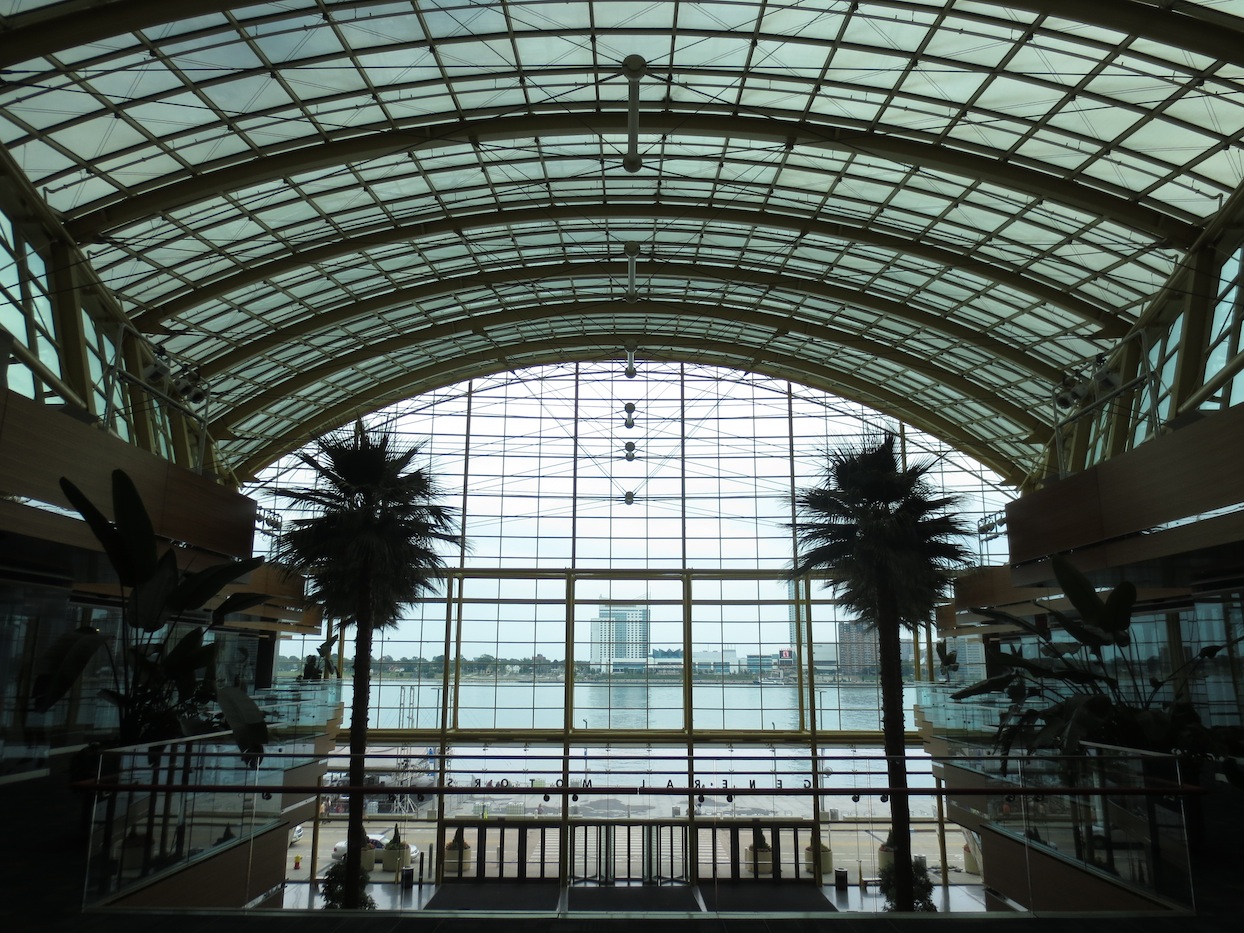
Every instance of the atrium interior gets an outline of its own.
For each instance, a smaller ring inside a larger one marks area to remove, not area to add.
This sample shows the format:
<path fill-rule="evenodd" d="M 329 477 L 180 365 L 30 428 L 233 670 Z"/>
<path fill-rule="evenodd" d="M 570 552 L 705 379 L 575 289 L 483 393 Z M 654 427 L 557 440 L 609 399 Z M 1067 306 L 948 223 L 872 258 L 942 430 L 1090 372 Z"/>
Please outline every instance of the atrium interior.
<path fill-rule="evenodd" d="M 207 926 L 318 919 L 352 799 L 363 798 L 377 849 L 370 887 L 385 916 L 555 924 L 634 917 L 788 923 L 881 913 L 894 790 L 884 754 L 879 642 L 829 573 L 796 576 L 800 492 L 825 482 L 827 457 L 893 438 L 901 465 L 928 464 L 931 486 L 954 497 L 970 557 L 939 606 L 900 641 L 913 850 L 941 912 L 1146 918 L 1142 923 L 1220 922 L 1223 880 L 1238 872 L 1244 663 L 1244 1 L 881 0 L 668 2 L 472 0 L 9 0 L 0 13 L 0 781 L 23 834 L 63 837 L 75 853 L 61 876 L 3 855 L 23 923 L 100 930 L 197 917 Z M 279 560 L 318 439 L 359 422 L 394 432 L 435 480 L 462 527 L 435 585 L 371 646 L 366 783 L 348 779 L 355 638 Z M 99 528 L 113 518 L 126 543 L 148 534 L 174 576 L 236 565 L 238 574 L 196 604 L 153 616 Z M 142 670 L 179 691 L 177 736 L 127 732 Z M 1125 624 L 1076 617 L 1087 596 L 1114 606 L 1134 586 Z M 151 526 L 129 524 L 114 470 L 131 481 Z M 268 735 L 261 755 L 236 739 L 255 708 Z M 1043 749 L 1012 747 L 1008 725 L 1037 734 Z M 185 685 L 167 672 L 191 653 L 200 662 Z"/>

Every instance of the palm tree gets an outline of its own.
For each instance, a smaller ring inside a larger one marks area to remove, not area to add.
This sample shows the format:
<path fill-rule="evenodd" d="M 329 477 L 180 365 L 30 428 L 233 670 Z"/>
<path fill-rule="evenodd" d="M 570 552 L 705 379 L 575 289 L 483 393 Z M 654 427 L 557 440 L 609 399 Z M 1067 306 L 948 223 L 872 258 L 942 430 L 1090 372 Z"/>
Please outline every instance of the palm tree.
<path fill-rule="evenodd" d="M 368 428 L 358 421 L 352 430 L 339 431 L 316 441 L 313 452 L 300 452 L 296 457 L 315 474 L 315 486 L 282 492 L 282 496 L 311 514 L 292 521 L 278 542 L 277 558 L 292 571 L 304 573 L 310 584 L 310 596 L 322 605 L 326 618 L 355 626 L 356 644 L 353 671 L 353 700 L 350 733 L 349 784 L 356 789 L 364 786 L 373 631 L 396 624 L 403 607 L 434 586 L 445 563 L 435 549 L 438 544 L 459 543 L 454 510 L 436 503 L 442 494 L 425 468 L 411 468 L 420 445 L 400 447 L 390 431 Z M 361 847 L 364 838 L 364 796 L 356 791 L 350 795 L 347 861 L 343 877 L 360 879 Z M 347 886 L 343 907 L 358 908 L 363 898 L 360 884 Z"/>
<path fill-rule="evenodd" d="M 916 630 L 930 622 L 934 605 L 947 586 L 954 568 L 964 563 L 969 554 L 958 538 L 967 531 L 961 521 L 947 512 L 958 497 L 935 495 L 926 478 L 932 462 L 900 467 L 891 434 L 881 441 L 868 443 L 863 449 L 829 453 L 824 485 L 797 492 L 795 531 L 798 547 L 793 577 L 817 571 L 826 575 L 844 604 L 878 632 L 883 737 L 889 786 L 895 865 L 894 904 L 899 911 L 913 910 L 909 801 L 907 791 L 900 629 Z"/>

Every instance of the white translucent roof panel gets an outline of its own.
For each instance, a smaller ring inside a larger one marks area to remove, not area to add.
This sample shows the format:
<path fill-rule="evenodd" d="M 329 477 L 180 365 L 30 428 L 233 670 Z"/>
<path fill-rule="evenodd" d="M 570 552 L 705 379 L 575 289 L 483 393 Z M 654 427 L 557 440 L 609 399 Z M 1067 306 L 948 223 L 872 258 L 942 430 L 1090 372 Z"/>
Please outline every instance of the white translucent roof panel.
<path fill-rule="evenodd" d="M 1110 349 L 1130 328 L 1244 178 L 1244 9 L 1239 2 L 1081 4 L 1073 21 L 1065 4 L 925 0 L 780 6 L 731 0 L 665 3 L 285 0 L 279 3 L 14 2 L 0 5 L 0 142 L 140 328 L 211 375 L 219 412 L 212 423 L 227 459 L 245 473 L 339 419 L 411 391 L 525 362 L 616 354 L 628 343 L 662 359 L 682 356 L 789 374 L 875 404 L 960 443 L 1013 479 L 1033 468 L 1050 433 L 1052 383 L 1079 360 Z M 626 56 L 643 59 L 630 138 Z M 641 160 L 636 172 L 622 164 L 632 147 Z"/>

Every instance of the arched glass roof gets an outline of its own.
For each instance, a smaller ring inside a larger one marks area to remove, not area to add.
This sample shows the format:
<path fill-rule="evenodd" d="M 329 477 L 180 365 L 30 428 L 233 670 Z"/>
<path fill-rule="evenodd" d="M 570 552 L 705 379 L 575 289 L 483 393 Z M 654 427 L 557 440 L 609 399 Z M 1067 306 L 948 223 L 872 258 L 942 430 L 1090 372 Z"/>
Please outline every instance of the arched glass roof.
<path fill-rule="evenodd" d="M 1244 176 L 1244 2 L 965 2 L 957 0 L 850 2 L 481 2 L 134 0 L 13 1 L 0 5 L 0 132 L 5 146 L 143 332 L 198 367 L 214 388 L 213 432 L 227 461 L 244 477 L 333 424 L 401 398 L 472 376 L 560 360 L 618 358 L 629 345 L 640 358 L 689 360 L 793 379 L 858 400 L 939 435 L 1015 481 L 1036 468 L 1051 431 L 1053 388 L 1070 366 L 1114 346 L 1195 248 Z"/>

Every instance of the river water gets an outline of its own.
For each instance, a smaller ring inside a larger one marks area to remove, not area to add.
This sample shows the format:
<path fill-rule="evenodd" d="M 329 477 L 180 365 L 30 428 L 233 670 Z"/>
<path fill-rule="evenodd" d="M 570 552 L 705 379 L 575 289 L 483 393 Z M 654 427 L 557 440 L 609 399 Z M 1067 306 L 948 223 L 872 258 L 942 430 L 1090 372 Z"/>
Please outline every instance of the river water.
<path fill-rule="evenodd" d="M 559 682 L 501 681 L 463 681 L 457 689 L 458 729 L 560 729 L 679 730 L 685 727 L 682 688 L 677 684 L 633 683 L 575 683 L 571 711 L 565 711 L 565 685 Z M 693 729 L 745 731 L 801 729 L 797 689 L 794 685 L 705 682 L 694 682 L 691 721 Z M 442 688 L 439 682 L 395 680 L 372 684 L 370 725 L 377 728 L 438 728 Z M 872 731 L 880 729 L 880 694 L 876 684 L 828 684 L 815 686 L 820 730 Z M 909 729 L 914 691 L 909 689 L 905 705 Z M 346 680 L 343 693 L 348 708 L 352 691 Z"/>

